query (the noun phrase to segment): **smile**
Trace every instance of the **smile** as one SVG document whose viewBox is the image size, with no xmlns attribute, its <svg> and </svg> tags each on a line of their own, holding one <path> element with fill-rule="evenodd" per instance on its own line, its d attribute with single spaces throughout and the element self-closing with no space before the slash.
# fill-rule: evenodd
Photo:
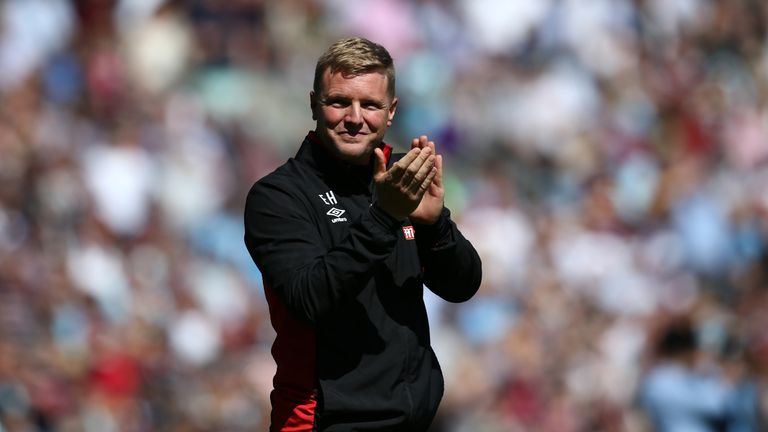
<svg viewBox="0 0 768 432">
<path fill-rule="evenodd" d="M 341 132 L 337 134 L 342 140 L 350 142 L 353 141 L 358 141 L 364 139 L 368 135 L 365 133 L 357 133 L 353 134 L 346 132 Z"/>
</svg>

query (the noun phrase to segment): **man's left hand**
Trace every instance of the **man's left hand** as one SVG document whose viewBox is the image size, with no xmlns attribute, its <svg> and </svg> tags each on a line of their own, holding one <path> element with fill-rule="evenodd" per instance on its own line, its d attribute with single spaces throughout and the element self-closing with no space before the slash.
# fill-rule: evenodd
<svg viewBox="0 0 768 432">
<path fill-rule="evenodd" d="M 417 208 L 409 215 L 409 219 L 414 222 L 427 225 L 434 224 L 438 219 L 442 211 L 444 204 L 444 190 L 442 178 L 443 171 L 442 158 L 435 150 L 435 145 L 433 141 L 429 141 L 427 135 L 423 135 L 418 138 L 414 138 L 411 144 L 411 148 L 419 148 L 423 149 L 427 147 L 431 148 L 432 154 L 436 155 L 435 164 L 437 171 L 432 182 L 424 194 L 422 199 Z"/>
</svg>

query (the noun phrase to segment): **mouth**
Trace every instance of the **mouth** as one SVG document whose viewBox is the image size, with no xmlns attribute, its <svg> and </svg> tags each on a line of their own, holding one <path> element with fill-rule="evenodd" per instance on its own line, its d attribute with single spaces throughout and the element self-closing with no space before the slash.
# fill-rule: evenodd
<svg viewBox="0 0 768 432">
<path fill-rule="evenodd" d="M 359 132 L 352 133 L 348 131 L 343 131 L 337 133 L 340 138 L 345 141 L 358 141 L 365 138 L 368 134 L 367 133 Z"/>
</svg>

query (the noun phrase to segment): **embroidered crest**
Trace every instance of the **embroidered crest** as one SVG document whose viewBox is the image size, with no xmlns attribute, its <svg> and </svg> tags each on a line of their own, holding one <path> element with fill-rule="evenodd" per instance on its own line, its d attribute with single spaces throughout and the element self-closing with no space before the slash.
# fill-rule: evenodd
<svg viewBox="0 0 768 432">
<path fill-rule="evenodd" d="M 415 236 L 415 230 L 412 226 L 408 225 L 410 226 L 403 226 L 402 229 L 404 236 L 406 240 L 414 240 Z"/>
</svg>

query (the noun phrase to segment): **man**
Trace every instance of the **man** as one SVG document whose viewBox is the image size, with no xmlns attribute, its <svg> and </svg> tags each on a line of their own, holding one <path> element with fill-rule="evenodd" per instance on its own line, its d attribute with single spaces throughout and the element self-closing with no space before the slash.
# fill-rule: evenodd
<svg viewBox="0 0 768 432">
<path fill-rule="evenodd" d="M 655 431 L 664 432 L 712 432 L 731 429 L 726 427 L 726 410 L 731 391 L 718 373 L 707 373 L 697 367 L 697 344 L 695 330 L 691 322 L 685 319 L 671 323 L 665 330 L 657 344 L 658 356 L 655 363 L 641 381 L 639 391 L 639 401 L 649 418 Z"/>
<path fill-rule="evenodd" d="M 277 366 L 272 395 L 271 431 L 425 430 L 431 422 L 443 393 L 442 374 L 430 344 L 428 323 L 423 300 L 423 284 L 447 301 L 460 302 L 470 299 L 480 286 L 481 262 L 474 248 L 459 232 L 443 205 L 442 158 L 425 135 L 412 141 L 410 151 L 396 162 L 383 138 L 394 117 L 397 105 L 394 66 L 389 53 L 381 46 L 359 37 L 336 41 L 318 60 L 309 104 L 317 127 L 307 135 L 296 156 L 255 184 L 248 195 L 245 212 L 245 244 L 262 273 L 273 326 L 278 333 L 272 350 Z"/>
</svg>

